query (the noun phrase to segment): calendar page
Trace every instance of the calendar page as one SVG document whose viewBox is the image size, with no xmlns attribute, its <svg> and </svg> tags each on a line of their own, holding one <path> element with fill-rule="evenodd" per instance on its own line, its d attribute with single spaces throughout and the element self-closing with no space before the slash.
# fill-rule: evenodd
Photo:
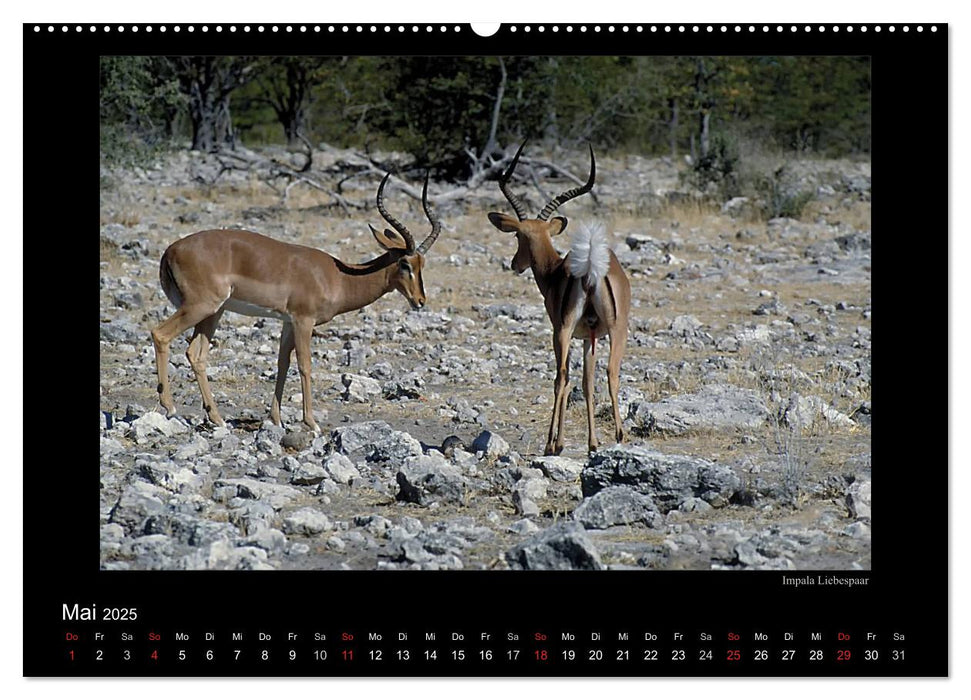
<svg viewBox="0 0 971 700">
<path fill-rule="evenodd" d="M 66 328 L 41 328 L 31 312 L 24 344 L 42 388 L 27 400 L 44 420 L 25 454 L 25 676 L 505 676 L 759 677 L 947 676 L 947 455 L 929 441 L 925 391 L 943 350 L 926 332 L 933 289 L 927 242 L 948 236 L 947 24 L 503 24 L 489 32 L 466 24 L 267 24 L 24 24 L 26 217 L 24 270 L 25 292 L 35 300 L 73 296 Z M 92 392 L 98 372 L 99 440 L 72 416 Z M 878 419 L 872 424 L 873 377 L 878 383 Z"/>
</svg>

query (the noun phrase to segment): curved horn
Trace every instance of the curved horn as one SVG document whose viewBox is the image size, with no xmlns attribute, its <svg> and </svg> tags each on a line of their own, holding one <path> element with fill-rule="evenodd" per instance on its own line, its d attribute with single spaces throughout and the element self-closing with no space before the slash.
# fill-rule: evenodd
<svg viewBox="0 0 971 700">
<path fill-rule="evenodd" d="M 434 217 L 429 207 L 427 196 L 429 174 L 426 170 L 426 176 L 422 193 L 422 205 L 426 215 L 432 225 L 432 231 L 420 245 L 418 248 L 418 253 L 425 254 L 434 243 L 438 237 L 441 229 L 441 222 Z"/>
<path fill-rule="evenodd" d="M 538 217 L 539 220 L 546 221 L 551 214 L 561 205 L 570 200 L 588 192 L 592 189 L 595 179 L 596 170 L 594 154 L 592 145 L 589 145 L 591 158 L 591 165 L 590 174 L 588 180 L 583 186 L 569 190 L 558 196 L 549 202 L 544 208 Z"/>
<path fill-rule="evenodd" d="M 522 221 L 527 217 L 526 209 L 522 203 L 508 188 L 508 181 L 518 162 L 520 156 L 528 140 L 527 138 L 520 146 L 506 171 L 502 175 L 499 180 L 499 186 L 501 191 L 513 207 L 519 220 Z"/>
<path fill-rule="evenodd" d="M 377 208 L 382 216 L 405 240 L 407 247 L 407 251 L 410 255 L 415 252 L 415 243 L 412 235 L 403 224 L 393 217 L 383 206 L 383 191 L 386 184 L 391 175 L 390 171 L 383 179 L 378 189 L 377 196 Z"/>
</svg>

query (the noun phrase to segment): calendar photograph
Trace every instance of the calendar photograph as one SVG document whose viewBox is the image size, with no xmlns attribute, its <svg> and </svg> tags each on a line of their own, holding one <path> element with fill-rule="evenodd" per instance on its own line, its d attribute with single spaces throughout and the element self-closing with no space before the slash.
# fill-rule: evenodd
<svg viewBox="0 0 971 700">
<path fill-rule="evenodd" d="M 871 117 L 871 59 L 865 55 L 526 55 L 449 56 L 275 55 L 105 55 L 100 57 L 100 466 L 100 570 L 524 571 L 776 571 L 798 583 L 801 571 L 843 571 L 865 578 L 871 568 Z"/>
</svg>

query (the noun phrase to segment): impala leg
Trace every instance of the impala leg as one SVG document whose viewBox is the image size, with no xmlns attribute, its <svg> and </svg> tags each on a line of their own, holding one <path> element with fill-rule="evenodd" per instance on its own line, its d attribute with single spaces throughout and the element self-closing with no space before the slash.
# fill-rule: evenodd
<svg viewBox="0 0 971 700">
<path fill-rule="evenodd" d="M 610 349 L 608 365 L 608 385 L 612 403 L 615 426 L 615 439 L 619 443 L 624 441 L 625 435 L 619 410 L 618 397 L 620 363 L 625 350 L 627 339 L 627 325 L 617 325 L 610 329 Z"/>
<path fill-rule="evenodd" d="M 221 309 L 196 325 L 186 352 L 186 356 L 194 373 L 202 395 L 204 409 L 210 421 L 217 426 L 224 426 L 225 424 L 216 407 L 206 373 L 207 362 L 210 345 L 222 314 Z"/>
<path fill-rule="evenodd" d="M 566 390 L 569 382 L 569 376 L 570 332 L 561 329 L 559 333 L 554 334 L 554 353 L 557 369 L 554 391 L 553 413 L 551 419 L 547 443 L 544 454 L 549 455 L 557 455 L 562 452 L 564 443 L 563 430 L 566 398 L 568 394 Z"/>
<path fill-rule="evenodd" d="M 303 403 L 303 422 L 317 434 L 321 431 L 313 416 L 312 407 L 311 380 L 311 340 L 313 325 L 312 320 L 293 320 L 293 329 L 297 362 L 301 380 Z"/>
<path fill-rule="evenodd" d="M 281 337 L 278 361 L 278 369 L 274 394 L 271 406 L 271 419 L 275 425 L 281 425 L 280 409 L 286 377 L 290 366 L 291 358 L 295 345 L 293 325 L 289 322 L 284 322 Z"/>
<path fill-rule="evenodd" d="M 570 355 L 569 338 L 567 338 L 565 347 L 563 351 L 565 358 L 563 377 L 563 383 L 560 389 L 559 400 L 556 440 L 554 454 L 558 455 L 563 451 L 565 438 L 564 433 L 564 426 L 567 400 L 569 395 L 569 361 Z"/>
<path fill-rule="evenodd" d="M 151 333 L 155 352 L 158 381 L 157 390 L 159 394 L 160 402 L 169 417 L 175 415 L 176 410 L 171 391 L 168 375 L 168 362 L 170 345 L 173 339 L 212 314 L 214 310 L 209 307 L 190 307 L 182 306 L 173 315 L 153 329 Z"/>
<path fill-rule="evenodd" d="M 590 339 L 584 339 L 583 370 L 583 379 L 582 386 L 587 408 L 588 436 L 588 452 L 595 452 L 598 446 L 595 425 L 594 384 L 594 378 L 596 362 L 594 354 L 594 345 Z"/>
</svg>

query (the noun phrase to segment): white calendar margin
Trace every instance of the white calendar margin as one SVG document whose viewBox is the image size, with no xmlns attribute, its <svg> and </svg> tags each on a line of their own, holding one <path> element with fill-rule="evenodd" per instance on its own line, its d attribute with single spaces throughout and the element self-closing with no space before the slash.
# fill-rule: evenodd
<svg viewBox="0 0 971 700">
<path fill-rule="evenodd" d="M 951 24 L 951 122 L 969 123 L 969 104 L 971 23 L 947 1 L 850 3 L 845 0 L 817 0 L 811 4 L 758 1 L 695 0 L 689 3 L 658 3 L 606 0 L 580 4 L 542 0 L 527 5 L 520 0 L 481 0 L 477 4 L 431 0 L 417 4 L 377 0 L 367 3 L 313 2 L 268 3 L 240 0 L 203 3 L 194 0 L 82 2 L 50 0 L 7 4 L 1 11 L 5 60 L 0 62 L 5 90 L 22 97 L 23 63 L 22 22 L 386 22 L 390 23 L 545 22 L 571 23 L 756 22 L 947 22 Z M 285 692 L 289 698 L 376 698 L 400 700 L 487 700 L 525 697 L 573 700 L 607 692 L 615 699 L 666 694 L 687 697 L 801 699 L 835 694 L 853 696 L 873 693 L 887 699 L 922 697 L 966 697 L 971 685 L 969 603 L 959 595 L 950 595 L 950 680 L 921 680 L 625 679 L 513 680 L 495 679 L 431 680 L 271 679 L 65 680 L 23 679 L 23 624 L 30 611 L 23 611 L 23 578 L 6 576 L 0 590 L 14 620 L 0 628 L 0 683 L 5 697 L 68 700 L 121 697 L 145 700 L 204 697 L 217 693 L 244 700 Z M 50 416 L 25 416 L 23 409 L 24 380 L 36 377 L 41 368 L 23 365 L 23 235 L 23 198 L 22 139 L 20 150 L 2 171 L 4 204 L 11 212 L 0 274 L 6 313 L 2 319 L 3 336 L 15 342 L 0 345 L 0 427 L 7 483 L 13 478 L 19 489 L 5 489 L 9 506 L 1 516 L 8 549 L 3 554 L 23 563 L 23 445 L 25 421 L 43 429 L 45 421 L 87 420 L 74 401 L 56 402 Z M 948 239 L 949 317 L 949 358 L 965 359 L 971 339 L 971 276 L 964 271 L 971 262 L 971 218 L 966 207 L 954 207 Z M 952 508 L 950 540 L 951 563 L 950 590 L 968 590 L 969 507 Z M 947 377 L 928 377 L 928 387 L 949 381 L 949 426 L 965 427 L 971 418 L 966 397 L 971 389 L 968 364 L 953 360 Z M 969 129 L 951 129 L 951 192 L 971 192 Z M 971 494 L 971 447 L 952 444 L 949 494 Z M 1 117 L 9 147 L 23 131 L 22 109 L 5 110 Z M 940 247 L 932 233 L 930 249 L 914 252 L 931 269 L 941 269 Z M 935 309 L 944 300 L 925 298 L 917 301 Z M 885 322 L 894 310 L 881 311 Z"/>
</svg>

